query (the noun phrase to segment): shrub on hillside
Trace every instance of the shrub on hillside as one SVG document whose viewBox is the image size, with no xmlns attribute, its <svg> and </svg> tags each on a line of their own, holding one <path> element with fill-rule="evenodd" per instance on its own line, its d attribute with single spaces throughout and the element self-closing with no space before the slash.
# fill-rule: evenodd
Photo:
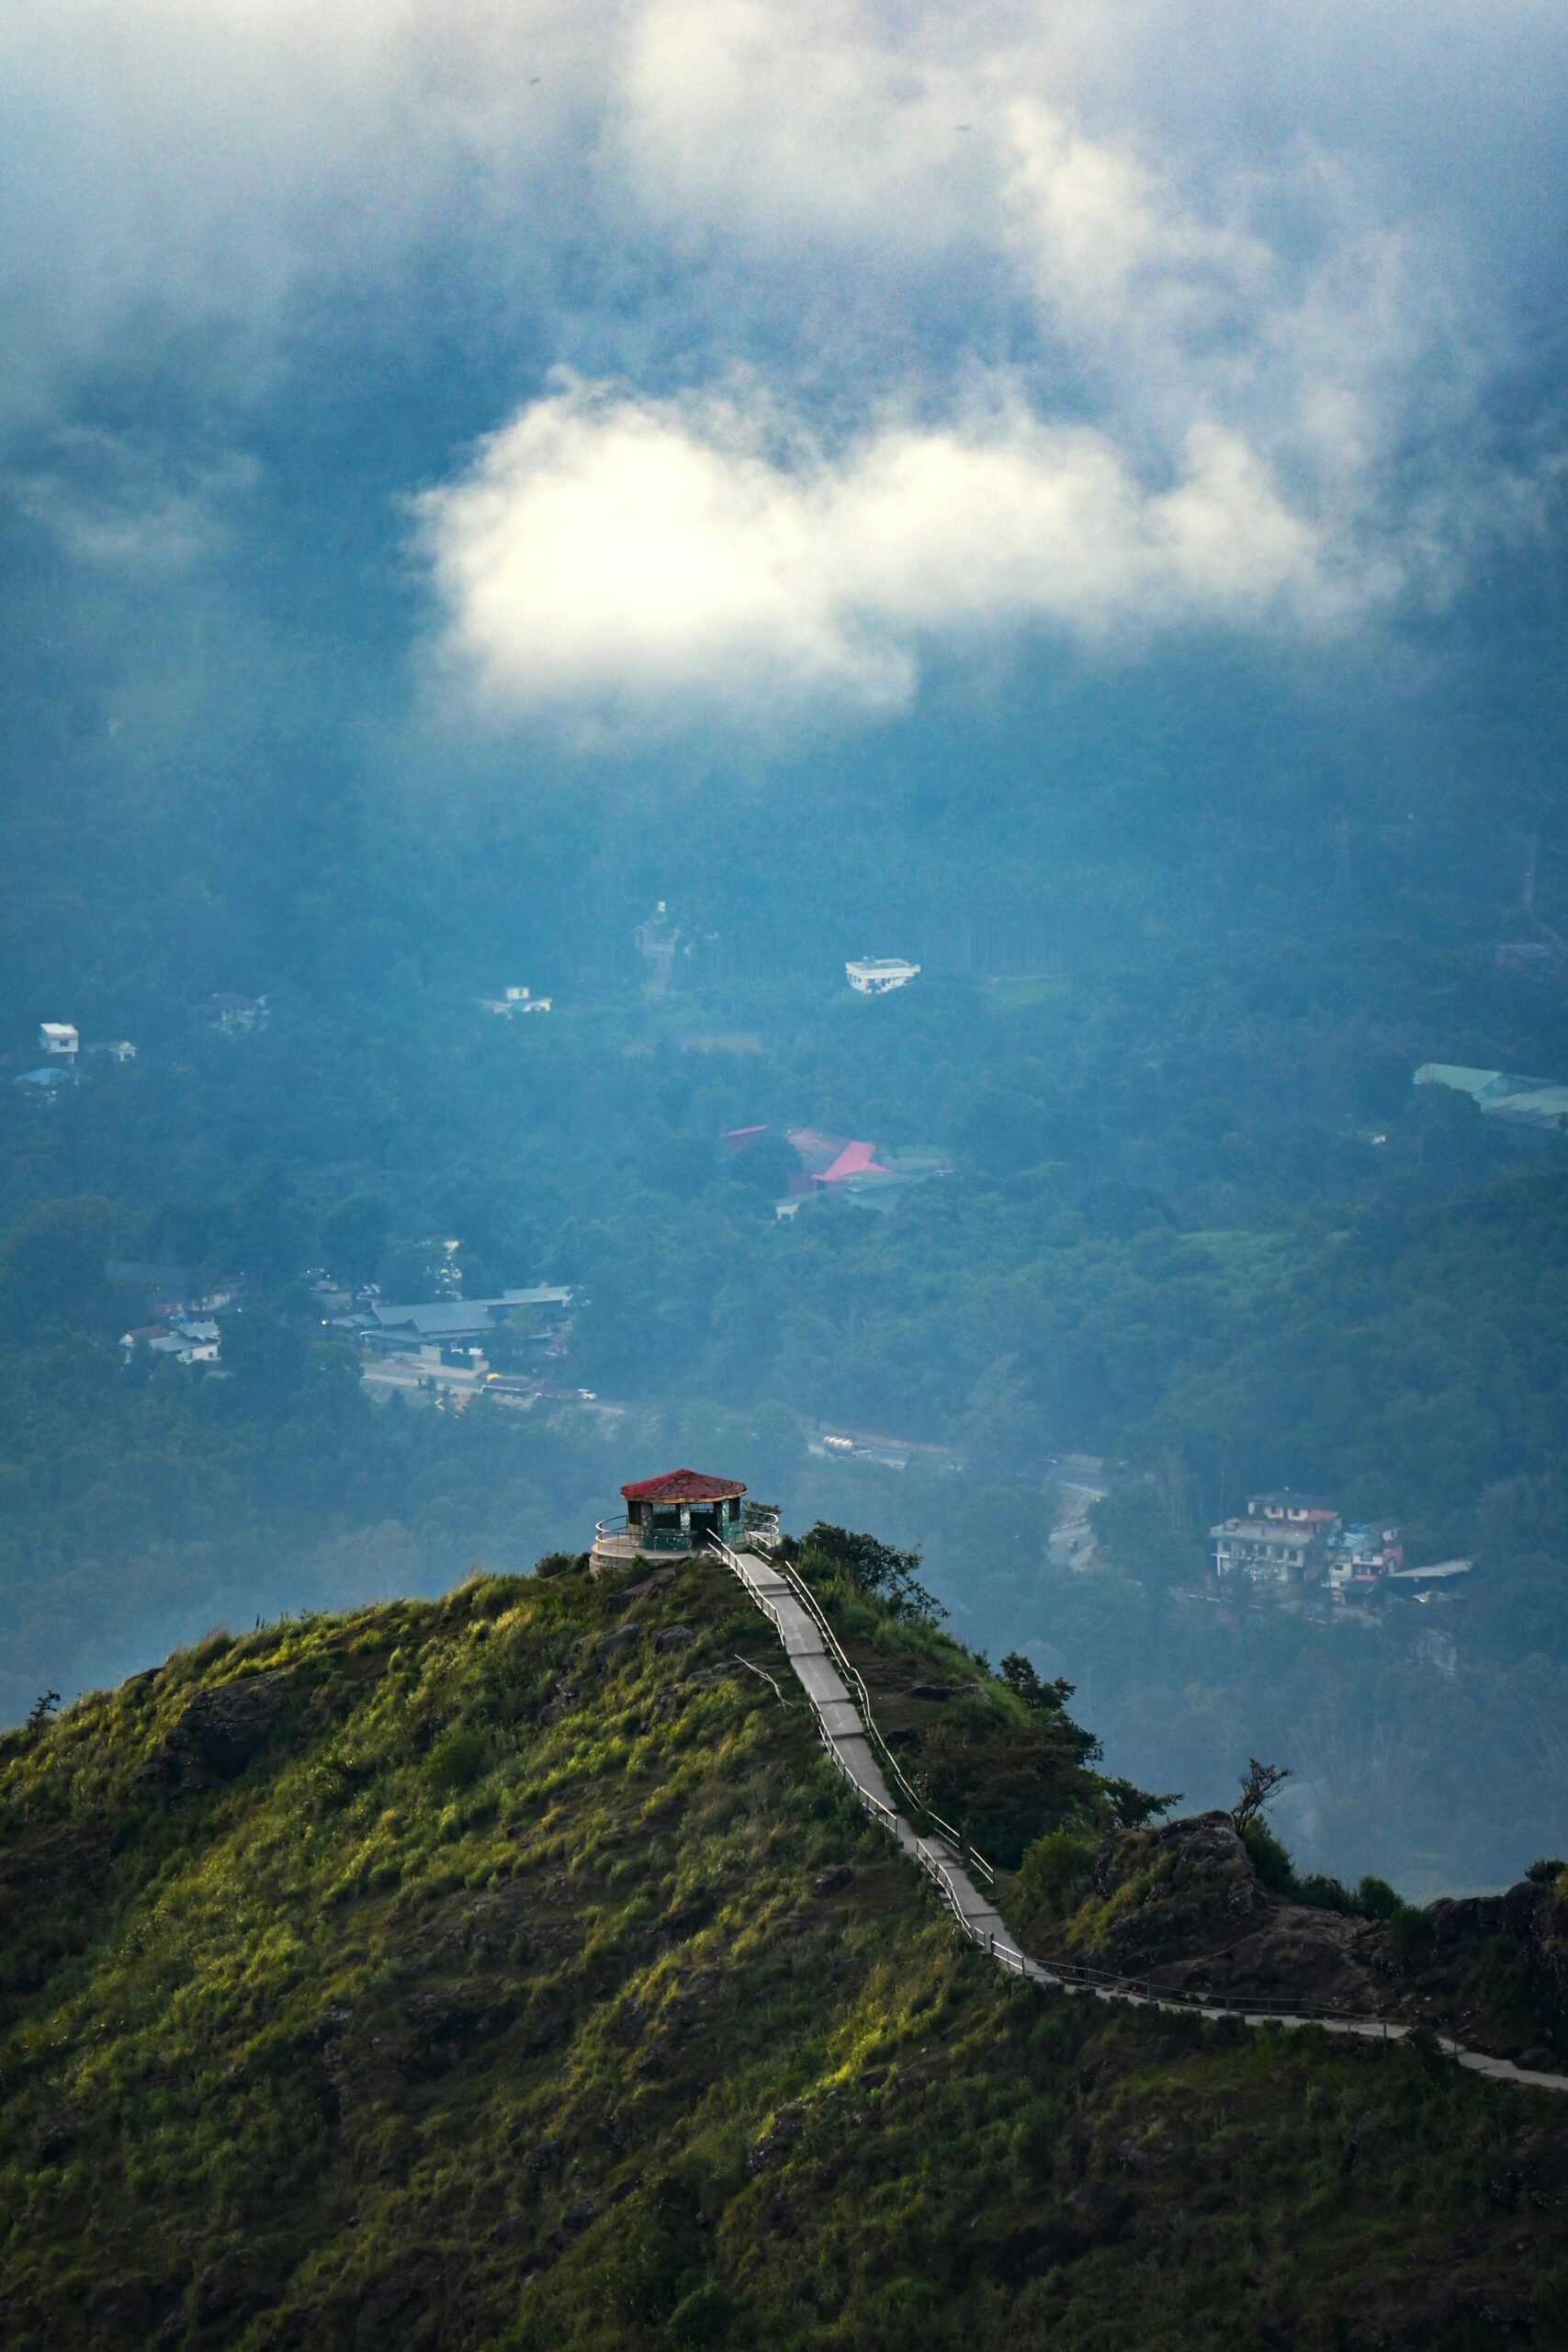
<svg viewBox="0 0 1568 2352">
<path fill-rule="evenodd" d="M 455 1727 L 442 1736 L 434 1745 L 424 1761 L 424 1774 L 434 1788 L 444 1794 L 456 1794 L 475 1785 L 484 1773 L 488 1760 L 486 1744 L 478 1733 L 468 1727 Z"/>
</svg>

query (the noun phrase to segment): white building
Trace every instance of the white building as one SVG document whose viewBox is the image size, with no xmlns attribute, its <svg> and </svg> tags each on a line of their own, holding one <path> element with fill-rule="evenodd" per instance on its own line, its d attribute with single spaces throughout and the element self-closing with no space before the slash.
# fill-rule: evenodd
<svg viewBox="0 0 1568 2352">
<path fill-rule="evenodd" d="M 481 1008 L 500 1017 L 509 1018 L 518 1015 L 551 1012 L 554 1000 L 548 996 L 535 997 L 527 987 L 508 987 L 500 998 L 481 998 L 477 1001 Z"/>
<path fill-rule="evenodd" d="M 75 1025 L 44 1021 L 39 1027 L 39 1049 L 47 1055 L 74 1061 L 79 1050 L 79 1034 Z"/>
<path fill-rule="evenodd" d="M 848 961 L 845 966 L 846 976 L 852 989 L 865 995 L 883 995 L 905 985 L 919 974 L 920 965 L 898 958 L 863 958 Z"/>
<path fill-rule="evenodd" d="M 219 992 L 208 999 L 207 1011 L 213 1026 L 228 1034 L 246 1033 L 267 1026 L 269 1001 L 265 995 L 252 998 L 231 992 Z"/>
</svg>

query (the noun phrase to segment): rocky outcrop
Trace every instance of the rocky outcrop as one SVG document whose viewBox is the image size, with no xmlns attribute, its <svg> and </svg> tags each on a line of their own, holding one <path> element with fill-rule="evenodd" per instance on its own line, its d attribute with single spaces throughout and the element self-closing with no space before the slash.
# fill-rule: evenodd
<svg viewBox="0 0 1568 2352">
<path fill-rule="evenodd" d="M 642 1628 L 632 1623 L 597 1638 L 593 1646 L 594 1658 L 603 1671 L 640 1642 Z"/>
<path fill-rule="evenodd" d="M 1428 1906 L 1427 1917 L 1433 1941 L 1441 1950 L 1502 1933 L 1519 1940 L 1530 1937 L 1546 1897 L 1545 1888 L 1527 1879 L 1496 1896 L 1440 1898 Z"/>
<path fill-rule="evenodd" d="M 1529 1878 L 1498 1895 L 1438 1899 L 1422 1915 L 1406 1911 L 1392 1923 L 1297 1901 L 1264 1886 L 1229 1814 L 1217 1811 L 1115 1836 L 1101 1842 L 1092 1860 L 1090 1895 L 1073 1921 L 1070 1957 L 1161 1990 L 1342 2011 L 1425 2025 L 1532 2069 L 1558 2072 L 1568 2051 L 1568 1874 L 1552 1883 Z"/>
<path fill-rule="evenodd" d="M 1373 1940 L 1377 1965 L 1390 1976 L 1396 2013 L 1433 2024 L 1531 2070 L 1560 2071 L 1568 2053 L 1568 1872 L 1553 1878 L 1527 1878 L 1498 1895 L 1439 1899 L 1427 1908 L 1419 1933 L 1397 1950 L 1386 1931 Z"/>
<path fill-rule="evenodd" d="M 298 1678 L 286 1668 L 246 1676 L 198 1691 L 152 1757 L 141 1767 L 138 1777 L 174 1795 L 195 1793 L 218 1781 L 234 1779 L 264 1748 L 286 1714 Z"/>
<path fill-rule="evenodd" d="M 1114 1837 L 1100 1846 L 1092 1869 L 1093 1905 L 1089 1916 L 1095 1948 L 1082 1956 L 1116 1973 L 1143 1977 L 1160 1989 L 1213 1993 L 1370 2012 L 1387 1997 L 1371 1971 L 1367 1922 L 1281 1898 L 1260 1884 L 1245 1844 L 1228 1813 L 1216 1811 Z"/>
</svg>

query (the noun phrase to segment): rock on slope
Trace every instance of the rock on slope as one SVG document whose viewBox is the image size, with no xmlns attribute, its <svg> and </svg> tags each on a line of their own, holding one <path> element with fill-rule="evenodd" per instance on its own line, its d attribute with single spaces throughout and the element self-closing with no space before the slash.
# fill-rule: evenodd
<svg viewBox="0 0 1568 2352">
<path fill-rule="evenodd" d="M 1234 1993 L 1371 2012 L 1382 2006 L 1387 1989 L 1374 1974 L 1369 1940 L 1382 1936 L 1361 1919 L 1282 1899 L 1265 1889 L 1229 1814 L 1216 1810 L 1106 1841 L 1094 1860 L 1092 1888 L 1097 1964 L 1149 1981 L 1161 1988 Z"/>
<path fill-rule="evenodd" d="M 0 1747 L 0 2333 L 8 2352 L 151 2346 L 252 2352 L 725 2346 L 877 2352 L 896 2344 L 1146 2352 L 1287 2346 L 1317 2352 L 1568 2341 L 1568 2131 L 1556 2109 L 1396 2052 L 1171 2023 L 1019 1988 L 958 1944 L 927 1885 L 856 1813 L 822 1759 L 807 1714 L 735 1663 L 737 1652 L 776 1665 L 768 1631 L 717 1567 L 697 1563 L 639 1590 L 604 1592 L 581 1577 L 475 1581 L 451 1595 L 218 1640 Z M 931 1681 L 986 1680 L 949 1643 L 863 1616 L 861 1639 Z"/>
<path fill-rule="evenodd" d="M 1502 1895 L 1435 1901 L 1424 1913 L 1404 1910 L 1396 1921 L 1348 1914 L 1275 1891 L 1261 1881 L 1253 1854 L 1227 1813 L 1215 1811 L 1110 1836 L 1094 1850 L 1085 1898 L 1066 1919 L 1043 1920 L 1024 1903 L 1017 1918 L 1042 1946 L 1162 1989 L 1343 2010 L 1433 2025 L 1475 2046 L 1547 2071 L 1568 2073 L 1568 1871 L 1556 1880 L 1526 1879 Z"/>
</svg>

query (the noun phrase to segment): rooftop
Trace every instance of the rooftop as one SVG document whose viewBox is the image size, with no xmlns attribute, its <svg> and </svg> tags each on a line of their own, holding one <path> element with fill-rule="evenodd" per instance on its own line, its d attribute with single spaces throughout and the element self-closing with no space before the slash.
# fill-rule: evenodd
<svg viewBox="0 0 1568 2352">
<path fill-rule="evenodd" d="M 1316 1531 L 1311 1527 L 1277 1521 L 1252 1517 L 1229 1519 L 1213 1526 L 1210 1531 L 1212 1537 L 1235 1536 L 1310 1547 L 1316 1539 Z"/>
<path fill-rule="evenodd" d="M 816 1181 L 823 1185 L 838 1183 L 853 1175 L 864 1173 L 886 1174 L 889 1172 L 875 1161 L 875 1146 L 869 1141 L 858 1140 L 847 1143 L 827 1168 L 817 1173 Z"/>
<path fill-rule="evenodd" d="M 620 1491 L 624 1500 L 671 1503 L 711 1501 L 743 1495 L 747 1490 L 742 1482 L 713 1476 L 686 1468 L 680 1468 L 649 1479 L 623 1486 Z"/>
<path fill-rule="evenodd" d="M 569 1286 L 543 1285 L 508 1289 L 499 1295 L 482 1299 L 401 1303 L 376 1303 L 368 1309 L 377 1329 L 385 1331 L 410 1329 L 433 1337 L 484 1332 L 493 1328 L 494 1318 L 519 1306 L 570 1306 L 572 1295 Z"/>
<path fill-rule="evenodd" d="M 1463 1066 L 1427 1063 L 1416 1070 L 1414 1083 L 1418 1086 L 1435 1085 L 1471 1095 L 1485 1115 L 1512 1125 L 1560 1131 L 1568 1122 L 1568 1084 L 1556 1080 Z"/>
</svg>

